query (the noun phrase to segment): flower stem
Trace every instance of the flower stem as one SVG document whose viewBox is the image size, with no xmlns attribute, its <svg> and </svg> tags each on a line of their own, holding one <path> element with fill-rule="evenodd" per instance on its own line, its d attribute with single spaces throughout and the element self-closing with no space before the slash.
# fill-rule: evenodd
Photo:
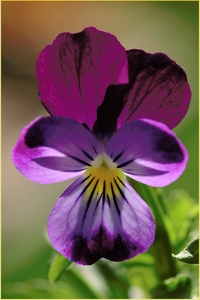
<svg viewBox="0 0 200 300">
<path fill-rule="evenodd" d="M 67 271 L 63 273 L 63 279 L 72 287 L 76 290 L 77 290 L 80 295 L 81 298 L 94 299 L 100 299 L 104 297 L 98 293 L 85 279 L 79 273 L 73 269 L 69 270 L 71 271 Z M 78 286 L 78 291 L 77 289 Z"/>
<path fill-rule="evenodd" d="M 177 272 L 175 261 L 172 256 L 172 249 L 170 239 L 167 231 L 166 220 L 166 212 L 165 208 L 163 204 L 163 197 L 161 189 L 157 189 L 144 185 L 140 184 L 139 189 L 143 198 L 148 204 L 152 210 L 155 218 L 156 228 L 156 233 L 155 240 L 151 248 L 154 256 L 157 274 L 161 281 L 168 278 L 176 276 Z"/>
<path fill-rule="evenodd" d="M 98 270 L 104 279 L 107 284 L 107 285 L 109 292 L 109 298 L 114 299 L 123 299 L 121 298 L 127 299 L 128 297 L 128 291 L 130 287 L 130 283 L 127 277 L 123 272 L 122 269 L 118 273 L 115 263 L 109 263 L 111 264 L 105 263 L 105 262 L 101 260 L 97 262 L 96 266 Z"/>
</svg>

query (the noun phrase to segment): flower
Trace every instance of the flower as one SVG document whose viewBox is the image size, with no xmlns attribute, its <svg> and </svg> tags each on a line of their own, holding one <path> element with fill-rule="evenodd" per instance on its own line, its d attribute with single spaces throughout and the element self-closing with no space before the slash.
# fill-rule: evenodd
<svg viewBox="0 0 200 300">
<path fill-rule="evenodd" d="M 13 161 L 18 170 L 30 180 L 40 183 L 53 183 L 77 178 L 71 186 L 60 196 L 52 210 L 48 220 L 48 234 L 54 248 L 70 260 L 82 265 L 94 263 L 102 257 L 116 261 L 129 259 L 147 250 L 154 240 L 155 232 L 155 225 L 150 209 L 126 180 L 126 175 L 144 184 L 157 187 L 165 186 L 176 180 L 184 171 L 188 158 L 186 149 L 170 129 L 176 126 L 185 115 L 189 106 L 191 94 L 185 73 L 181 67 L 162 53 L 148 54 L 141 50 L 125 50 L 113 35 L 90 27 L 77 34 L 64 33 L 59 34 L 55 41 L 41 52 L 38 58 L 36 68 L 40 99 L 52 116 L 38 118 L 24 128 L 13 151 Z"/>
</svg>

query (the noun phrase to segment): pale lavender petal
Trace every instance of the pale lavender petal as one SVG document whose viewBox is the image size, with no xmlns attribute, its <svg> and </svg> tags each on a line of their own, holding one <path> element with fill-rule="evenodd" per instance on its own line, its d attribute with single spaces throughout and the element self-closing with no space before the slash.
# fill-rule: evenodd
<svg viewBox="0 0 200 300">
<path fill-rule="evenodd" d="M 170 131 L 166 125 L 152 120 L 140 119 L 142 120 L 136 120 L 126 124 L 120 129 L 116 133 L 109 141 L 105 148 L 107 155 L 117 164 L 117 168 L 121 168 L 127 175 L 138 181 L 151 186 L 155 186 L 159 187 L 168 185 L 177 179 L 184 171 L 188 158 L 187 150 L 184 146 L 178 139 L 174 133 Z"/>
<path fill-rule="evenodd" d="M 187 77 L 183 69 L 166 55 L 162 53 L 157 53 L 153 54 L 147 53 L 141 50 L 129 50 L 127 52 L 129 67 L 130 90 L 124 99 L 124 108 L 118 120 L 118 127 L 122 126 L 125 123 L 135 119 L 144 118 L 152 119 L 166 124 L 171 129 L 177 126 L 187 113 L 190 104 L 191 96 L 191 91 L 187 79 Z"/>
<path fill-rule="evenodd" d="M 92 162 L 102 150 L 102 147 L 95 137 L 85 127 L 74 120 L 61 117 L 39 117 L 23 129 L 19 139 L 13 151 L 13 160 L 16 167 L 24 176 L 33 181 L 41 183 L 52 183 L 67 180 L 78 176 L 84 173 L 86 168 L 90 166 Z"/>
<path fill-rule="evenodd" d="M 145 252 L 153 242 L 155 234 L 155 225 L 149 208 L 147 205 L 132 188 L 127 182 L 120 181 L 117 177 L 111 182 L 106 181 L 107 186 L 100 187 L 98 179 L 91 176 L 89 177 L 82 177 L 76 180 L 64 193 L 58 200 L 52 210 L 48 222 L 48 234 L 54 248 L 64 256 L 70 260 L 83 265 L 90 265 L 94 263 L 99 259 L 103 257 L 115 261 L 121 261 L 129 259 L 140 253 Z"/>
<path fill-rule="evenodd" d="M 47 109 L 52 115 L 59 116 L 63 116 L 75 119 L 80 122 L 86 123 L 91 129 L 97 116 L 96 115 L 97 107 L 102 103 L 107 87 L 111 84 L 119 84 L 128 82 L 128 68 L 126 51 L 116 38 L 115 36 L 92 27 L 88 27 L 81 32 L 73 34 L 68 32 L 59 34 L 52 44 L 47 46 L 39 55 L 36 66 L 36 73 L 38 81 L 39 95 L 42 102 Z"/>
</svg>

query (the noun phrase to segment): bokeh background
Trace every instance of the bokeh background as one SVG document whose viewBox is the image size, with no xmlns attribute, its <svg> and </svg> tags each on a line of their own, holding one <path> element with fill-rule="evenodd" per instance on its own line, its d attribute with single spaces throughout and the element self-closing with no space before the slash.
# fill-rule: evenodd
<svg viewBox="0 0 200 300">
<path fill-rule="evenodd" d="M 150 52 L 164 52 L 184 68 L 188 77 L 193 95 L 189 112 L 182 122 L 175 130 L 178 136 L 186 146 L 189 152 L 189 162 L 186 170 L 179 180 L 164 189 L 166 199 L 173 189 L 185 189 L 193 199 L 198 199 L 198 60 L 198 1 L 172 2 L 81 2 L 8 2 L 2 2 L 2 279 L 3 285 L 14 282 L 24 282 L 33 278 L 46 278 L 47 266 L 47 261 L 52 251 L 46 235 L 46 222 L 51 209 L 56 200 L 69 184 L 62 183 L 45 186 L 30 182 L 15 169 L 11 159 L 11 152 L 23 127 L 38 116 L 44 116 L 48 114 L 40 103 L 37 93 L 37 84 L 35 76 L 35 64 L 38 54 L 46 45 L 51 43 L 60 32 L 78 32 L 89 25 L 116 35 L 118 39 L 126 49 L 137 48 Z M 78 267 L 85 277 L 90 279 L 98 290 L 102 288 L 101 281 L 98 276 L 90 276 L 96 270 L 92 267 Z"/>
</svg>

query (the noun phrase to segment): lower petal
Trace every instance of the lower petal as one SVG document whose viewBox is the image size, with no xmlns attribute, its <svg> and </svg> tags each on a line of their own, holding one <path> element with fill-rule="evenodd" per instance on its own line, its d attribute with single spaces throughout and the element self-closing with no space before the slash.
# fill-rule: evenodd
<svg viewBox="0 0 200 300">
<path fill-rule="evenodd" d="M 115 261 L 121 261 L 129 259 L 140 253 L 145 252 L 153 242 L 155 233 L 155 226 L 152 215 L 148 206 L 131 187 L 127 182 L 123 182 L 118 178 L 108 191 L 104 184 L 103 191 L 98 188 L 98 180 L 92 177 L 89 178 L 82 176 L 73 183 L 63 194 L 58 200 L 51 212 L 48 222 L 48 231 L 49 237 L 55 249 L 68 259 L 83 265 L 90 265 L 94 263 L 102 257 Z M 93 183 L 93 189 L 89 188 Z"/>
</svg>

